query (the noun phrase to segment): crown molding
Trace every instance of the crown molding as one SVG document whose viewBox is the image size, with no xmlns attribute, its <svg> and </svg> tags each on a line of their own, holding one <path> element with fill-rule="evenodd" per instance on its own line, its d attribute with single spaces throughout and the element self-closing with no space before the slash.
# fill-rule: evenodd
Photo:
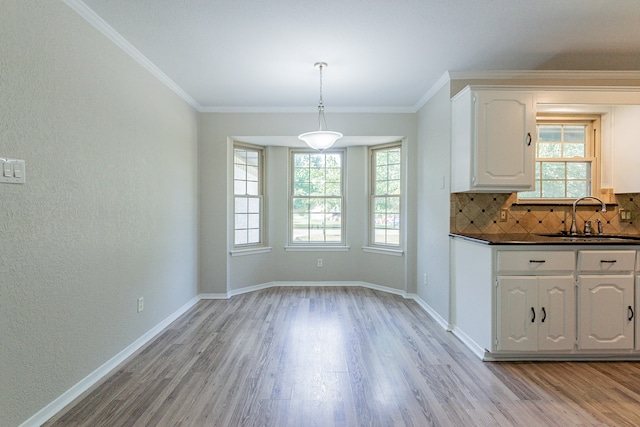
<svg viewBox="0 0 640 427">
<path fill-rule="evenodd" d="M 560 79 L 583 80 L 606 79 L 631 80 L 640 79 L 640 71 L 590 70 L 471 70 L 467 71 L 450 71 L 448 74 L 451 80 L 482 79 Z"/>
<path fill-rule="evenodd" d="M 445 72 L 434 84 L 420 99 L 413 108 L 413 111 L 416 112 L 420 110 L 438 91 L 452 80 L 451 75 L 450 77 L 450 72 Z"/>
<path fill-rule="evenodd" d="M 243 107 L 233 106 L 220 106 L 210 107 L 204 106 L 199 109 L 200 112 L 207 113 L 276 113 L 280 114 L 284 113 L 301 114 L 313 113 L 317 115 L 317 107 L 269 107 L 247 106 Z M 387 114 L 412 114 L 418 111 L 411 107 L 335 107 L 325 108 L 326 113 L 346 114 L 350 113 L 359 114 L 364 113 Z"/>
<path fill-rule="evenodd" d="M 62 0 L 66 4 L 120 48 L 176 94 L 191 106 L 198 111 L 202 110 L 200 104 L 164 73 L 154 64 L 91 9 L 80 0 Z"/>
</svg>

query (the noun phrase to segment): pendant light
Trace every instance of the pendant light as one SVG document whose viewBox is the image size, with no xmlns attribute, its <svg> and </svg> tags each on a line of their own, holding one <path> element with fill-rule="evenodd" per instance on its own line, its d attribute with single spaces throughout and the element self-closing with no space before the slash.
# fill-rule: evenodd
<svg viewBox="0 0 640 427">
<path fill-rule="evenodd" d="M 311 148 L 322 151 L 330 147 L 339 139 L 343 137 L 343 134 L 339 132 L 331 131 L 326 130 L 326 120 L 324 114 L 324 109 L 322 93 L 322 75 L 323 69 L 327 67 L 327 63 L 323 62 L 318 62 L 313 65 L 319 69 L 320 77 L 320 95 L 318 109 L 318 126 L 319 130 L 305 133 L 298 136 L 298 138 L 306 143 Z"/>
</svg>

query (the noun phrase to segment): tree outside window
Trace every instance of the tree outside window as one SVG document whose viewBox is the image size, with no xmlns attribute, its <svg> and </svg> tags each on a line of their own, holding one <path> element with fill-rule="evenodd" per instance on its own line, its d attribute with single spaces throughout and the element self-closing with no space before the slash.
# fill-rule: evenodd
<svg viewBox="0 0 640 427">
<path fill-rule="evenodd" d="M 344 218 L 343 175 L 344 151 L 305 152 L 293 151 L 292 156 L 291 234 L 290 238 L 292 244 L 344 244 Z"/>
</svg>

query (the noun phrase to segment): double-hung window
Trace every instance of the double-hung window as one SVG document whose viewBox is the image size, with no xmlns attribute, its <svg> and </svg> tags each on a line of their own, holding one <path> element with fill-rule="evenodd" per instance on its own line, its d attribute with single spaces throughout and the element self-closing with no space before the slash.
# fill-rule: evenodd
<svg viewBox="0 0 640 427">
<path fill-rule="evenodd" d="M 401 144 L 395 144 L 371 149 L 371 183 L 370 210 L 371 214 L 370 221 L 370 242 L 372 246 L 400 247 L 401 208 Z"/>
<path fill-rule="evenodd" d="M 596 195 L 598 190 L 598 153 L 599 117 L 549 117 L 538 119 L 537 124 L 536 156 L 535 167 L 535 189 L 531 191 L 519 192 L 518 196 L 519 200 L 532 201 L 556 201 Z"/>
<path fill-rule="evenodd" d="M 234 144 L 234 178 L 233 182 L 234 190 L 234 247 L 238 249 L 264 245 L 263 234 L 263 166 L 264 151 L 262 148 L 241 144 Z"/>
<path fill-rule="evenodd" d="M 345 245 L 345 221 L 344 174 L 345 150 L 307 151 L 291 150 L 291 159 L 290 232 L 290 245 Z"/>
</svg>

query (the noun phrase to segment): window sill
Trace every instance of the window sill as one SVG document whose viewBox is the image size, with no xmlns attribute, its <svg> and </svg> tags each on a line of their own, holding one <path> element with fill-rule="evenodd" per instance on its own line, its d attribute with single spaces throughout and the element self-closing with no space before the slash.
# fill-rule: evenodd
<svg viewBox="0 0 640 427">
<path fill-rule="evenodd" d="M 363 246 L 362 248 L 363 252 L 370 253 L 375 253 L 384 255 L 397 256 L 403 256 L 405 252 L 401 249 L 396 249 L 379 247 Z"/>
<path fill-rule="evenodd" d="M 269 247 L 257 247 L 255 248 L 237 249 L 230 251 L 230 255 L 233 257 L 238 256 L 243 256 L 252 255 L 271 252 L 273 248 Z"/>
<path fill-rule="evenodd" d="M 314 245 L 301 245 L 299 246 L 285 246 L 285 251 L 290 251 L 294 252 L 295 251 L 349 251 L 351 247 L 347 246 L 336 246 Z"/>
</svg>

